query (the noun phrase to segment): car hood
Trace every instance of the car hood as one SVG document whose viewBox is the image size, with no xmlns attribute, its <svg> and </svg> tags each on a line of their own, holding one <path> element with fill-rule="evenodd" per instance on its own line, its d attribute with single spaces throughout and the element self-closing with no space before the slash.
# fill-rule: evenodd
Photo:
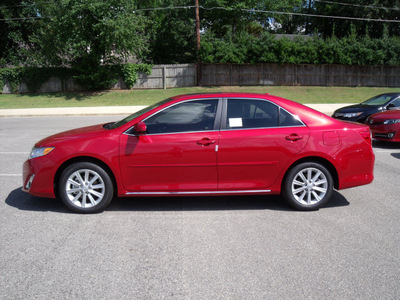
<svg viewBox="0 0 400 300">
<path fill-rule="evenodd" d="M 102 134 L 108 130 L 104 128 L 104 124 L 99 124 L 97 125 L 96 125 L 85 127 L 75 129 L 55 134 L 45 138 L 38 142 L 35 146 L 39 147 L 42 146 L 48 146 L 52 145 L 61 141 L 76 139 L 93 137 Z"/>
<path fill-rule="evenodd" d="M 390 110 L 382 112 L 381 112 L 374 114 L 369 118 L 372 119 L 377 119 L 375 120 L 381 119 L 379 120 L 388 119 L 400 119 L 400 110 Z"/>
<path fill-rule="evenodd" d="M 375 106 L 359 104 L 353 104 L 355 105 L 346 106 L 336 110 L 335 112 L 346 113 L 350 113 L 360 111 L 364 111 L 377 110 L 381 107 L 379 106 Z"/>
</svg>

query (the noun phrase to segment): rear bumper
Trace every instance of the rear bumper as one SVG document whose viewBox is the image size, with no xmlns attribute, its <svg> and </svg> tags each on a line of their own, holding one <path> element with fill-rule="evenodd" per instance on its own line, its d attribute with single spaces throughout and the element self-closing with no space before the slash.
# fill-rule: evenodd
<svg viewBox="0 0 400 300">
<path fill-rule="evenodd" d="M 375 156 L 371 146 L 371 148 L 367 150 L 363 150 L 364 153 L 357 153 L 357 155 L 346 155 L 341 158 L 341 164 L 346 171 L 341 174 L 340 179 L 339 185 L 339 189 L 344 189 L 368 184 L 372 182 L 374 178 L 374 170 Z"/>
</svg>

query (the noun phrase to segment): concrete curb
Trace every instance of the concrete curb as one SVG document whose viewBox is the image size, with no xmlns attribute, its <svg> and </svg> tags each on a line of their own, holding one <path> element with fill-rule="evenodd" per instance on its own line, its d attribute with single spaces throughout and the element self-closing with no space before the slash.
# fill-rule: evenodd
<svg viewBox="0 0 400 300">
<path fill-rule="evenodd" d="M 0 117 L 27 117 L 50 116 L 73 116 L 118 115 L 128 115 L 133 113 L 147 106 L 102 106 L 100 107 L 70 107 L 48 108 L 38 108 L 16 109 L 0 109 Z M 304 104 L 307 106 L 326 114 L 330 116 L 337 109 L 341 107 L 350 105 L 352 104 L 346 103 L 342 103 L 338 104 Z"/>
</svg>

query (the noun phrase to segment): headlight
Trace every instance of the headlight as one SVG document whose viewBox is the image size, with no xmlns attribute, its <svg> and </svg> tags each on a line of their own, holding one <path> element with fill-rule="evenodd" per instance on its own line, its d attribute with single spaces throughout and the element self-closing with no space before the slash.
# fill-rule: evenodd
<svg viewBox="0 0 400 300">
<path fill-rule="evenodd" d="M 364 112 L 357 112 L 353 113 L 343 113 L 343 117 L 347 118 L 351 118 L 356 117 L 362 114 Z"/>
<path fill-rule="evenodd" d="M 388 125 L 390 125 L 400 123 L 400 119 L 388 119 L 390 120 L 385 120 L 383 123 L 383 124 Z"/>
<path fill-rule="evenodd" d="M 53 150 L 54 150 L 54 147 L 34 147 L 31 152 L 29 158 L 30 159 L 31 159 L 47 155 L 49 153 Z"/>
</svg>

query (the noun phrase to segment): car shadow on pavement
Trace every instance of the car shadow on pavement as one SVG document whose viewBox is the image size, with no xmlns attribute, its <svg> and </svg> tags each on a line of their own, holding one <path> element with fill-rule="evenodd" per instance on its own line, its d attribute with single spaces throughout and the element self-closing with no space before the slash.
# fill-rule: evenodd
<svg viewBox="0 0 400 300">
<path fill-rule="evenodd" d="M 180 197 L 134 198 L 119 198 L 114 200 L 107 209 L 110 211 L 195 211 L 238 210 L 266 210 L 289 211 L 298 212 L 290 207 L 280 195 L 271 195 L 267 196 L 261 195 L 252 195 L 246 196 L 242 196 L 192 197 Z M 330 207 L 340 207 L 350 205 L 345 197 L 338 192 L 334 191 L 332 198 L 322 209 Z"/>
<path fill-rule="evenodd" d="M 257 195 L 249 196 L 233 196 L 205 197 L 152 197 L 130 198 L 118 198 L 113 200 L 105 211 L 190 211 L 245 210 L 259 210 L 296 211 L 289 206 L 280 196 L 276 195 L 267 196 Z M 44 212 L 73 213 L 65 207 L 60 200 L 56 199 L 36 197 L 23 192 L 20 188 L 12 191 L 5 200 L 5 203 L 20 210 Z M 326 208 L 347 206 L 349 203 L 345 197 L 338 192 L 334 191 L 332 198 L 322 209 Z"/>
<path fill-rule="evenodd" d="M 397 159 L 400 159 L 400 153 L 391 153 L 391 157 L 392 156 Z"/>
<path fill-rule="evenodd" d="M 391 152 L 391 156 L 397 159 L 400 159 L 400 142 L 387 142 L 383 141 L 373 140 L 373 147 L 376 151 L 376 149 L 383 150 L 393 150 L 397 152 Z"/>
<path fill-rule="evenodd" d="M 400 150 L 400 142 L 390 142 L 375 140 L 373 140 L 372 145 L 374 149 L 387 149 Z"/>
<path fill-rule="evenodd" d="M 36 197 L 22 191 L 21 188 L 19 188 L 12 191 L 8 196 L 5 201 L 5 203 L 20 210 L 31 211 L 45 212 L 46 211 L 64 213 L 72 213 L 63 205 L 61 201 L 57 199 Z"/>
</svg>

